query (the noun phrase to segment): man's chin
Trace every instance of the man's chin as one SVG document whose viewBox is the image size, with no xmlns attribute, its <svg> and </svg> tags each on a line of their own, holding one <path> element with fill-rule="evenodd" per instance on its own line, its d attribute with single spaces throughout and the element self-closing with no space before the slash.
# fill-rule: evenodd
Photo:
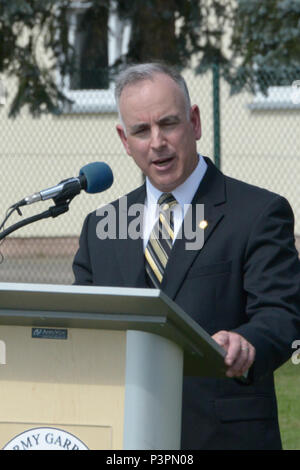
<svg viewBox="0 0 300 470">
<path fill-rule="evenodd" d="M 149 178 L 153 186 L 157 188 L 159 190 L 163 192 L 171 192 L 179 186 L 180 184 L 177 179 L 167 178 L 159 177 L 161 178 Z"/>
</svg>

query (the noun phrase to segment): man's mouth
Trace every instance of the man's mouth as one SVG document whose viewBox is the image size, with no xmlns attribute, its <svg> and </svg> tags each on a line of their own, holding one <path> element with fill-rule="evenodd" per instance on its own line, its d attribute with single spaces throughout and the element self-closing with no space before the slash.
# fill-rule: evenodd
<svg viewBox="0 0 300 470">
<path fill-rule="evenodd" d="M 165 157 L 162 157 L 154 161 L 153 160 L 153 164 L 157 165 L 158 166 L 162 166 L 162 167 L 166 165 L 174 159 L 174 156 L 169 156 Z"/>
</svg>

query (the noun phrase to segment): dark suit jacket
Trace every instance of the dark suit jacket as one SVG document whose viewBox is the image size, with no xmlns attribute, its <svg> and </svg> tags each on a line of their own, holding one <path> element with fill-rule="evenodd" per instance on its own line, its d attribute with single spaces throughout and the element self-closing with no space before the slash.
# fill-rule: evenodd
<svg viewBox="0 0 300 470">
<path fill-rule="evenodd" d="M 300 339 L 300 264 L 294 242 L 293 229 L 293 213 L 288 203 L 283 197 L 225 176 L 217 170 L 210 160 L 206 158 L 208 169 L 193 200 L 193 221 L 195 230 L 199 222 L 196 218 L 195 203 L 205 204 L 205 218 L 208 223 L 205 233 L 205 243 L 201 250 L 186 251 L 184 238 L 176 240 L 162 282 L 162 290 L 211 335 L 222 329 L 235 331 L 245 337 L 256 349 L 256 359 L 250 371 L 251 383 L 246 385 L 234 379 L 211 379 L 185 377 L 183 392 L 182 433 L 182 449 L 280 449 L 281 445 L 272 372 L 292 355 L 291 343 L 296 339 Z M 75 283 L 107 286 L 146 287 L 142 240 L 98 240 L 96 232 L 99 219 L 95 211 L 86 218 L 80 239 L 80 247 L 74 261 Z M 128 205 L 145 201 L 145 185 L 128 194 Z M 117 200 L 114 205 L 118 211 L 119 204 Z"/>
</svg>

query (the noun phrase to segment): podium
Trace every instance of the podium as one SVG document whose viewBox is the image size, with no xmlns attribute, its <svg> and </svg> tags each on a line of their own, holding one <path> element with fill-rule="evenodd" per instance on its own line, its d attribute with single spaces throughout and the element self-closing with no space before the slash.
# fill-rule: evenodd
<svg viewBox="0 0 300 470">
<path fill-rule="evenodd" d="M 162 292 L 156 289 L 113 288 L 109 287 L 0 283 L 0 449 L 30 450 L 51 449 L 61 450 L 84 449 L 106 450 L 135 449 L 180 449 L 182 381 L 184 375 L 225 377 L 224 350 L 195 322 L 177 305 Z"/>
</svg>

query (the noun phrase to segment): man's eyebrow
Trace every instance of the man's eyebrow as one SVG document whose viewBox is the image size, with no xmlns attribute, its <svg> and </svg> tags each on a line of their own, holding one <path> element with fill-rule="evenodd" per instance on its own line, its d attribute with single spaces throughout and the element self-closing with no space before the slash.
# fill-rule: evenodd
<svg viewBox="0 0 300 470">
<path fill-rule="evenodd" d="M 179 122 L 180 120 L 180 119 L 179 115 L 175 114 L 176 115 L 168 115 L 163 117 L 157 121 L 158 124 L 162 124 L 170 122 L 175 123 Z"/>
<path fill-rule="evenodd" d="M 180 122 L 180 118 L 179 116 L 175 114 L 176 115 L 170 115 L 164 116 L 157 121 L 157 125 L 162 125 L 168 123 L 175 123 Z M 133 134 L 139 131 L 148 129 L 151 126 L 146 122 L 140 122 L 142 123 L 135 124 L 129 127 L 129 131 Z"/>
<path fill-rule="evenodd" d="M 137 131 L 142 130 L 147 128 L 150 126 L 146 123 L 138 123 L 140 124 L 136 124 L 129 127 L 130 132 L 132 133 L 139 132 Z"/>
</svg>

